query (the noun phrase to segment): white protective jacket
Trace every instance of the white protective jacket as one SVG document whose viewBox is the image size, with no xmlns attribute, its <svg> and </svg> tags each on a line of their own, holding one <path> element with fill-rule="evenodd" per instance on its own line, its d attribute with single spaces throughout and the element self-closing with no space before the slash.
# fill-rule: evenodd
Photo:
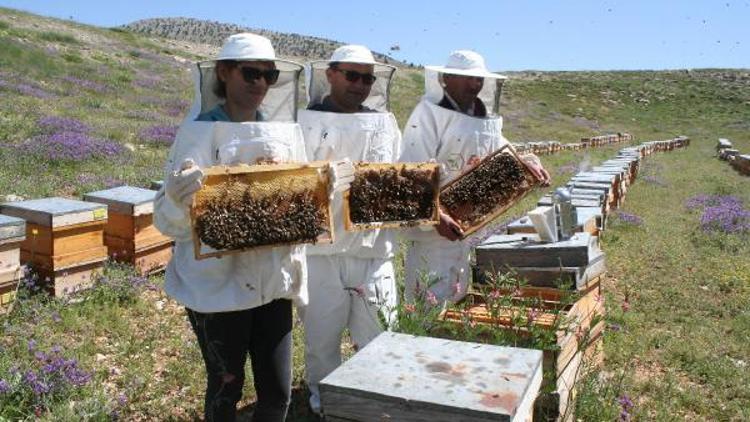
<svg viewBox="0 0 750 422">
<path fill-rule="evenodd" d="M 420 101 L 411 115 L 404 130 L 403 146 L 400 160 L 406 162 L 422 162 L 434 159 L 440 166 L 440 185 L 444 186 L 463 172 L 469 163 L 485 157 L 509 142 L 502 136 L 502 116 L 492 116 L 484 118 L 474 117 L 436 105 L 441 96 L 433 94 Z M 425 282 L 433 282 L 430 289 L 435 295 L 438 301 L 457 300 L 463 297 L 468 287 L 470 248 L 464 241 L 451 241 L 439 235 L 433 226 L 405 231 L 405 237 L 413 242 L 407 254 L 406 267 L 406 297 L 411 300 L 417 282 L 425 274 L 429 277 Z"/>
<path fill-rule="evenodd" d="M 354 113 L 350 114 L 307 110 L 300 110 L 297 115 L 304 134 L 307 156 L 312 160 L 337 160 L 348 158 L 353 162 L 396 162 L 400 148 L 401 134 L 394 115 L 388 112 Z M 344 227 L 343 204 L 343 193 L 337 192 L 333 199 L 332 206 L 334 222 L 334 244 L 309 245 L 307 253 L 311 255 L 343 255 L 361 258 L 375 258 L 386 259 L 394 256 L 394 234 L 391 230 L 346 231 Z"/>
<path fill-rule="evenodd" d="M 469 163 L 485 157 L 509 143 L 502 133 L 502 116 L 483 118 L 474 117 L 444 108 L 427 99 L 423 99 L 418 104 L 408 120 L 404 133 L 403 147 L 400 160 L 406 162 L 420 162 L 436 160 L 440 167 L 440 187 L 452 181 L 466 169 Z M 426 231 L 440 237 L 433 227 Z"/>
<path fill-rule="evenodd" d="M 254 308 L 278 299 L 291 299 L 304 304 L 307 300 L 305 245 L 262 248 L 219 258 L 195 259 L 189 210 L 169 197 L 163 187 L 157 194 L 155 201 L 154 223 L 161 232 L 175 239 L 173 256 L 166 270 L 165 288 L 167 293 L 185 306 L 199 312 L 224 312 Z M 201 104 L 200 89 L 193 108 L 179 129 L 165 168 L 166 175 L 178 170 L 185 159 L 192 158 L 199 167 L 204 168 L 219 164 L 256 163 L 258 159 L 274 159 L 281 162 L 307 162 L 302 133 L 298 124 L 292 121 L 280 122 L 252 122 L 242 123 L 193 121 L 201 110 L 210 109 L 215 104 Z M 195 82 L 200 85 L 199 73 Z"/>
</svg>

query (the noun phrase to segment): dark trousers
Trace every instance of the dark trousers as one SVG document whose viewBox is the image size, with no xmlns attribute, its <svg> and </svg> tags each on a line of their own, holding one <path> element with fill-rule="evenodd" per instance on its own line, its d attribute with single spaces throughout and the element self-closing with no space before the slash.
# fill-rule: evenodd
<svg viewBox="0 0 750 422">
<path fill-rule="evenodd" d="M 290 300 L 276 300 L 260 307 L 240 311 L 216 313 L 200 313 L 187 308 L 188 316 L 199 343 L 207 372 L 207 382 L 204 411 L 206 421 L 236 421 L 236 406 L 241 397 L 245 377 L 244 368 L 248 352 L 251 359 L 254 382 L 257 398 L 254 420 L 258 422 L 275 421 L 284 421 L 290 401 L 291 394 L 292 304 Z"/>
</svg>

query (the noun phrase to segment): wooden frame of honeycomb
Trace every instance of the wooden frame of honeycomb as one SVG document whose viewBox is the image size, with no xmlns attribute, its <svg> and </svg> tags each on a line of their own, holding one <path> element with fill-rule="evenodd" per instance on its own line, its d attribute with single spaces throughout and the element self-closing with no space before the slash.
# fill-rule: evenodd
<svg viewBox="0 0 750 422">
<path fill-rule="evenodd" d="M 410 227 L 426 225 L 435 225 L 439 223 L 439 165 L 434 163 L 356 163 L 355 168 L 355 179 L 351 188 L 344 193 L 343 206 L 343 215 L 346 231 L 368 230 L 384 228 Z M 414 214 L 416 218 L 403 218 L 395 220 L 377 220 L 355 221 L 363 219 L 355 210 L 357 200 L 354 196 L 360 191 L 359 181 L 363 179 L 367 172 L 375 172 L 382 177 L 374 181 L 376 185 L 383 182 L 383 174 L 390 170 L 395 171 L 398 176 L 403 177 L 404 172 L 426 172 L 430 189 L 429 207 L 425 200 L 419 206 L 419 199 L 410 195 L 400 204 L 393 201 L 387 203 L 386 207 L 393 205 L 400 208 L 369 210 L 370 214 L 380 214 L 397 213 Z M 377 189 L 375 195 L 381 204 L 386 204 L 383 190 L 377 186 L 371 185 L 370 189 Z M 429 212 L 429 218 L 416 216 L 421 212 L 425 216 Z M 420 186 L 412 186 L 412 189 L 418 189 Z"/>
<path fill-rule="evenodd" d="M 254 249 L 304 243 L 333 242 L 333 228 L 329 198 L 329 162 L 304 163 L 216 166 L 204 169 L 205 178 L 202 187 L 195 195 L 191 209 L 191 218 L 195 256 L 197 260 L 232 254 Z"/>
<path fill-rule="evenodd" d="M 461 227 L 463 231 L 463 238 L 479 230 L 520 200 L 540 182 L 526 166 L 515 152 L 510 145 L 505 145 L 480 161 L 477 165 L 468 169 L 441 189 L 440 196 L 440 204 L 441 210 L 452 217 Z M 502 186 L 503 181 L 513 178 L 512 186 Z M 509 187 L 514 189 L 509 193 L 505 193 Z M 502 164 L 505 168 L 492 168 Z"/>
</svg>

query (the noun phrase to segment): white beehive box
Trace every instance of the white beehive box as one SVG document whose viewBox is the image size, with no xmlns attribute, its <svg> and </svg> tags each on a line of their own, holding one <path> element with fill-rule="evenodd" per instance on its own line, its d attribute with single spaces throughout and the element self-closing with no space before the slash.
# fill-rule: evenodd
<svg viewBox="0 0 750 422">
<path fill-rule="evenodd" d="M 327 420 L 442 422 L 467 421 L 521 421 L 532 420 L 533 408 L 542 380 L 542 351 L 497 346 L 384 332 L 323 380 L 320 384 L 322 403 Z"/>
</svg>

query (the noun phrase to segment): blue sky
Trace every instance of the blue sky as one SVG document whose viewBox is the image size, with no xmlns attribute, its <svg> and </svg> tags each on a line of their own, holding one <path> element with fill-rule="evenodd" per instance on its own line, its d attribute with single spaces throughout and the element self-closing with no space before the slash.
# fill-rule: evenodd
<svg viewBox="0 0 750 422">
<path fill-rule="evenodd" d="M 199 1 L 189 0 L 175 1 L 131 0 L 124 2 L 81 0 L 50 1 L 30 0 L 0 0 L 0 5 L 100 26 L 116 26 L 144 18 L 185 16 L 239 24 L 245 26 L 318 36 L 345 42 L 364 44 L 377 51 L 386 52 L 395 44 L 401 48 L 392 55 L 405 61 L 423 64 L 442 64 L 451 50 L 462 48 L 474 49 L 484 55 L 490 68 L 497 70 L 663 69 L 717 67 L 750 68 L 750 1 L 661 1 L 655 0 L 605 1 L 408 1 L 374 0 L 322 1 Z"/>
</svg>

